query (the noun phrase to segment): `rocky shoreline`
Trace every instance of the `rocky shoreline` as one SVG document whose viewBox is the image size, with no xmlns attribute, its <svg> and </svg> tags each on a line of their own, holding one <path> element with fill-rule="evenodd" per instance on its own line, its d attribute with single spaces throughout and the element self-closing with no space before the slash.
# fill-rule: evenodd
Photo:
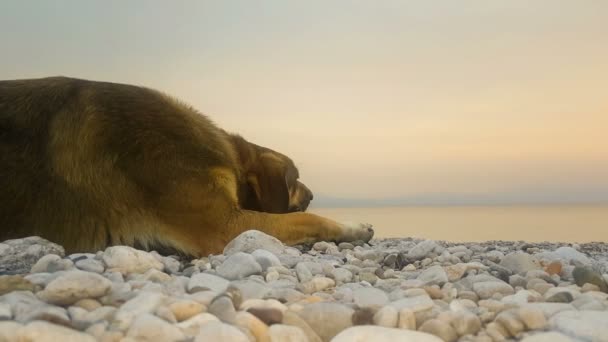
<svg viewBox="0 0 608 342">
<path fill-rule="evenodd" d="M 311 246 L 286 247 L 274 238 L 257 231 L 247 231 L 226 246 L 223 254 L 192 260 L 118 246 L 91 254 L 65 255 L 62 247 L 37 237 L 0 242 L 0 341 L 297 341 L 414 341 L 418 342 L 461 341 L 489 342 L 494 341 L 556 342 L 577 341 L 608 341 L 608 243 L 571 244 L 492 241 L 480 243 L 454 243 L 406 238 L 373 240 L 369 243 L 339 243 L 319 242 Z"/>
</svg>

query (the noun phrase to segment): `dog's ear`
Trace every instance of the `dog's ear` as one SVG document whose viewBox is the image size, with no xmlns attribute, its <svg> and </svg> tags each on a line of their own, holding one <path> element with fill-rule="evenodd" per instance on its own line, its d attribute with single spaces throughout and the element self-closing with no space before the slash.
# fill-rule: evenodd
<svg viewBox="0 0 608 342">
<path fill-rule="evenodd" d="M 247 179 L 248 184 L 254 192 L 257 199 L 260 210 L 264 212 L 273 213 L 287 213 L 289 205 L 289 192 L 286 180 L 283 163 L 275 157 L 269 154 L 261 154 L 252 172 L 248 172 Z"/>
</svg>

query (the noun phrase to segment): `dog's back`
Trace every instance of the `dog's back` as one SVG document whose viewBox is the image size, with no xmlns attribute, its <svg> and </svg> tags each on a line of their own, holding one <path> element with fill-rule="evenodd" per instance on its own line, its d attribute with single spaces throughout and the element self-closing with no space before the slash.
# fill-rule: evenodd
<svg viewBox="0 0 608 342">
<path fill-rule="evenodd" d="M 205 117 L 156 91 L 136 86 L 55 77 L 42 79 L 7 81 L 0 82 L 0 240 L 30 235 L 51 236 L 69 250 L 88 250 L 118 243 L 137 245 L 139 240 L 145 244 L 145 235 L 162 228 L 153 213 L 156 203 L 174 182 L 184 178 L 189 171 L 206 170 L 215 165 L 231 167 L 234 163 L 220 131 Z"/>
</svg>

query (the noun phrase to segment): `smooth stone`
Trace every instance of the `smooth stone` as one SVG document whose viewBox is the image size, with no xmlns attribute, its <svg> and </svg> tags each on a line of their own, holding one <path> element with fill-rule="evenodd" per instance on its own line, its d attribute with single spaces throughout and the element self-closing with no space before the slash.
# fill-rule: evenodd
<svg viewBox="0 0 608 342">
<path fill-rule="evenodd" d="M 539 333 L 525 337 L 520 342 L 575 342 L 571 338 L 567 336 L 557 332 L 547 332 L 545 333 Z"/>
<path fill-rule="evenodd" d="M 608 341 L 608 311 L 565 311 L 555 314 L 549 321 L 550 329 L 587 341 Z"/>
<path fill-rule="evenodd" d="M 378 278 L 374 273 L 370 272 L 364 272 L 366 271 L 359 273 L 359 280 L 361 281 L 365 281 L 372 285 L 376 283 L 378 279 Z"/>
<path fill-rule="evenodd" d="M 271 325 L 281 323 L 283 319 L 283 313 L 281 310 L 274 308 L 252 307 L 246 310 L 255 316 L 267 325 Z"/>
<path fill-rule="evenodd" d="M 496 316 L 495 322 L 499 324 L 506 329 L 510 336 L 517 337 L 521 332 L 525 330 L 525 326 L 513 310 L 508 310 L 500 313 Z"/>
<path fill-rule="evenodd" d="M 70 305 L 81 299 L 90 298 L 96 298 L 106 295 L 111 288 L 112 282 L 100 275 L 93 273 L 76 270 L 67 271 L 60 276 L 54 279 L 46 286 L 44 290 L 37 293 L 37 296 L 42 300 L 49 303 L 61 305 Z"/>
<path fill-rule="evenodd" d="M 426 285 L 437 285 L 441 286 L 447 282 L 448 282 L 448 276 L 445 270 L 440 265 L 436 265 L 430 267 L 426 269 L 419 275 L 417 279 L 422 281 Z"/>
<path fill-rule="evenodd" d="M 269 327 L 269 336 L 271 342 L 308 342 L 308 338 L 300 328 L 283 324 L 275 324 Z"/>
<path fill-rule="evenodd" d="M 9 320 L 13 318 L 11 307 L 8 303 L 4 303 L 0 302 L 0 321 Z"/>
<path fill-rule="evenodd" d="M 447 342 L 453 342 L 458 339 L 458 335 L 449 323 L 436 319 L 429 319 L 421 325 L 418 331 L 428 333 L 436 336 Z"/>
<path fill-rule="evenodd" d="M 171 257 L 162 257 L 160 261 L 161 261 L 162 264 L 163 262 L 164 270 L 170 274 L 176 274 L 180 271 L 181 267 L 181 262 Z"/>
<path fill-rule="evenodd" d="M 55 254 L 61 257 L 65 256 L 65 251 L 63 247 L 47 240 L 36 236 L 32 236 L 27 238 L 19 239 L 7 240 L 0 243 L 0 274 L 10 275 L 19 274 L 25 274 L 29 272 L 34 264 L 42 257 L 49 254 Z"/>
<path fill-rule="evenodd" d="M 389 328 L 393 328 L 397 326 L 399 318 L 399 312 L 394 306 L 386 305 L 379 310 L 374 314 L 373 321 L 375 325 L 381 326 Z"/>
<path fill-rule="evenodd" d="M 12 321 L 0 321 L 0 341 L 4 342 L 19 341 L 19 333 L 22 327 L 22 325 L 16 322 Z"/>
<path fill-rule="evenodd" d="M 459 336 L 470 335 L 475 335 L 482 328 L 482 324 L 478 316 L 470 312 L 466 311 L 456 313 L 450 322 L 450 323 L 454 330 Z"/>
<path fill-rule="evenodd" d="M 526 307 L 521 307 L 516 310 L 516 315 L 522 322 L 526 326 L 527 330 L 538 330 L 545 329 L 548 323 L 544 314 L 543 311 L 538 308 Z"/>
<path fill-rule="evenodd" d="M 238 311 L 235 318 L 236 319 L 235 324 L 237 326 L 247 330 L 251 332 L 251 333 L 257 341 L 268 341 L 268 326 L 263 322 L 259 319 L 250 313 L 243 311 Z"/>
<path fill-rule="evenodd" d="M 0 296 L 14 291 L 34 291 L 35 285 L 30 281 L 26 279 L 20 275 L 0 275 Z"/>
<path fill-rule="evenodd" d="M 521 306 L 521 308 L 526 308 L 537 309 L 543 312 L 544 316 L 547 318 L 549 318 L 556 314 L 560 312 L 567 311 L 572 311 L 577 309 L 573 305 L 566 303 L 529 303 Z"/>
<path fill-rule="evenodd" d="M 215 322 L 220 322 L 218 318 L 211 314 L 207 313 L 200 313 L 184 321 L 177 323 L 176 325 L 185 335 L 189 337 L 193 337 L 197 335 L 200 329 L 200 327 L 207 323 L 212 321 Z"/>
<path fill-rule="evenodd" d="M 266 271 L 270 267 L 282 265 L 279 259 L 275 254 L 263 249 L 257 249 L 251 253 L 257 263 L 262 267 L 262 271 Z"/>
<path fill-rule="evenodd" d="M 434 304 L 433 300 L 428 296 L 425 291 L 425 294 L 417 296 L 403 298 L 399 300 L 390 303 L 390 305 L 394 307 L 398 310 L 400 310 L 404 308 L 408 308 L 414 312 L 423 311 L 433 308 Z"/>
<path fill-rule="evenodd" d="M 333 342 L 366 342 L 370 341 L 379 342 L 443 342 L 442 339 L 431 334 L 415 331 L 402 329 L 381 327 L 369 325 L 351 327 L 341 332 L 330 341 Z"/>
<path fill-rule="evenodd" d="M 357 289 L 353 291 L 353 299 L 355 304 L 361 308 L 372 307 L 379 307 L 383 306 L 389 302 L 388 295 L 383 291 L 375 288 L 369 287 L 371 288 L 363 288 Z"/>
<path fill-rule="evenodd" d="M 338 334 L 341 331 L 353 325 L 352 318 L 354 311 L 352 308 L 338 303 L 328 303 L 321 302 L 305 305 L 298 314 L 317 334 L 323 341 L 328 341 Z"/>
<path fill-rule="evenodd" d="M 436 242 L 432 240 L 424 240 L 413 247 L 407 252 L 407 257 L 412 260 L 420 260 L 426 257 L 432 253 L 440 254 L 444 248 L 442 247 Z"/>
<path fill-rule="evenodd" d="M 63 326 L 41 321 L 34 321 L 18 330 L 19 341 L 54 342 L 60 341 L 63 342 L 95 342 L 96 340 L 93 336 Z"/>
<path fill-rule="evenodd" d="M 103 263 L 98 260 L 89 258 L 85 259 L 79 260 L 75 263 L 76 268 L 77 268 L 83 271 L 91 272 L 100 274 L 104 272 L 105 268 L 103 264 Z"/>
<path fill-rule="evenodd" d="M 166 296 L 160 293 L 150 292 L 139 292 L 136 296 L 123 304 L 116 313 L 113 321 L 120 330 L 124 330 L 128 328 L 136 317 L 148 313 L 152 313 L 166 300 Z"/>
<path fill-rule="evenodd" d="M 163 342 L 166 341 L 177 341 L 184 340 L 186 337 L 180 329 L 166 321 L 152 314 L 147 313 L 137 317 L 129 328 L 126 335 L 128 337 L 136 340 L 153 341 Z"/>
<path fill-rule="evenodd" d="M 354 249 L 354 245 L 348 242 L 342 242 L 338 244 L 338 247 L 340 251 L 345 250 L 350 250 Z"/>
<path fill-rule="evenodd" d="M 250 342 L 250 341 L 246 334 L 237 328 L 229 324 L 224 323 L 220 322 L 211 321 L 204 324 L 200 327 L 199 333 L 195 336 L 194 342 L 206 342 L 210 341 L 219 342 Z"/>
<path fill-rule="evenodd" d="M 62 307 L 55 306 L 51 305 L 44 305 L 42 306 L 35 306 L 31 308 L 29 312 L 25 312 L 17 317 L 17 321 L 24 323 L 34 321 L 45 321 L 56 324 L 67 326 L 70 324 L 70 318 L 67 312 L 67 310 Z"/>
<path fill-rule="evenodd" d="M 228 256 L 240 252 L 251 253 L 258 249 L 266 250 L 276 255 L 282 254 L 285 250 L 285 246 L 276 238 L 257 230 L 249 230 L 240 234 L 226 245 L 223 251 L 223 254 Z"/>
<path fill-rule="evenodd" d="M 403 308 L 399 310 L 397 327 L 401 329 L 416 330 L 417 325 L 415 312 L 408 308 Z"/>
<path fill-rule="evenodd" d="M 321 342 L 321 338 L 318 335 L 310 326 L 310 325 L 297 314 L 291 311 L 286 311 L 283 315 L 283 324 L 299 327 L 304 333 L 307 337 L 309 342 Z"/>
<path fill-rule="evenodd" d="M 520 252 L 516 252 L 508 254 L 500 261 L 499 265 L 507 269 L 513 273 L 518 274 L 525 273 L 531 270 L 536 270 L 541 268 L 540 262 L 533 256 L 527 253 L 519 251 Z"/>
<path fill-rule="evenodd" d="M 230 283 L 229 281 L 223 278 L 216 275 L 205 273 L 199 273 L 193 275 L 188 283 L 187 288 L 188 292 L 192 293 L 194 292 L 210 290 L 210 291 L 218 293 L 224 292 L 228 287 Z"/>
<path fill-rule="evenodd" d="M 564 292 L 566 291 L 562 292 L 559 292 L 554 294 L 550 296 L 546 299 L 546 302 L 563 303 L 569 303 L 573 301 L 574 300 L 573 295 L 569 292 Z"/>
<path fill-rule="evenodd" d="M 557 260 L 562 261 L 566 264 L 573 264 L 576 266 L 587 266 L 591 265 L 591 260 L 584 254 L 571 247 L 566 246 L 562 246 L 551 252 L 543 252 L 536 255 L 542 260 L 554 261 Z"/>
<path fill-rule="evenodd" d="M 175 319 L 179 322 L 183 321 L 192 317 L 193 316 L 202 312 L 206 309 L 205 306 L 200 303 L 193 300 L 178 300 L 168 305 L 168 307 L 171 311 L 175 317 Z"/>
<path fill-rule="evenodd" d="M 324 252 L 331 246 L 333 245 L 328 242 L 324 241 L 320 241 L 313 244 L 312 249 L 317 251 Z"/>
<path fill-rule="evenodd" d="M 313 274 L 312 273 L 309 269 L 304 263 L 300 262 L 294 267 L 297 276 L 300 282 L 304 283 L 312 279 L 313 278 Z"/>
<path fill-rule="evenodd" d="M 30 273 L 41 273 L 50 272 L 48 269 L 50 263 L 58 261 L 62 259 L 62 257 L 58 255 L 54 254 L 48 254 L 43 256 L 31 267 L 29 274 Z"/>
<path fill-rule="evenodd" d="M 109 271 L 115 271 L 123 274 L 134 273 L 144 273 L 152 268 L 163 271 L 164 265 L 153 256 L 150 253 L 126 246 L 114 246 L 106 248 L 101 257 L 106 266 Z"/>
<path fill-rule="evenodd" d="M 227 323 L 234 324 L 236 315 L 236 311 L 233 303 L 230 297 L 223 295 L 213 300 L 208 308 L 208 312 L 212 314 L 218 318 L 223 322 Z"/>
<path fill-rule="evenodd" d="M 310 294 L 322 291 L 328 288 L 335 286 L 335 280 L 325 277 L 313 277 L 310 281 L 303 283 L 297 284 L 297 289 L 306 294 Z"/>
<path fill-rule="evenodd" d="M 572 275 L 575 281 L 578 286 L 582 286 L 587 283 L 595 285 L 599 287 L 602 292 L 608 292 L 608 286 L 605 279 L 602 276 L 602 275 L 588 267 L 584 267 L 576 266 L 572 272 Z"/>
<path fill-rule="evenodd" d="M 510 295 L 515 293 L 514 289 L 508 284 L 504 282 L 500 281 L 485 281 L 481 282 L 477 282 L 473 284 L 473 289 L 478 296 L 482 299 L 487 299 L 492 297 L 496 293 L 504 295 Z"/>
<path fill-rule="evenodd" d="M 262 272 L 262 268 L 251 254 L 240 252 L 236 252 L 228 257 L 216 270 L 219 276 L 231 280 L 241 279 L 253 274 L 258 274 Z"/>
<path fill-rule="evenodd" d="M 332 272 L 331 276 L 335 281 L 337 283 L 347 283 L 352 281 L 353 277 L 353 276 L 352 272 L 345 268 L 338 267 L 340 268 L 335 268 Z"/>
</svg>

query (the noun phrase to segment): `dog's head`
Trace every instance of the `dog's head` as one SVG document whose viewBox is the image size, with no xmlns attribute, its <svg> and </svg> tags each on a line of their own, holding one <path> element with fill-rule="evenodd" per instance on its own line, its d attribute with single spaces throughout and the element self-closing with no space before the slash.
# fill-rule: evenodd
<svg viewBox="0 0 608 342">
<path fill-rule="evenodd" d="M 311 190 L 299 180 L 299 172 L 293 161 L 286 156 L 273 150 L 250 143 L 238 136 L 233 136 L 232 139 L 242 164 L 243 188 L 240 192 L 240 204 L 244 209 L 275 213 L 284 213 L 300 211 L 305 211 L 313 197 Z"/>
</svg>

